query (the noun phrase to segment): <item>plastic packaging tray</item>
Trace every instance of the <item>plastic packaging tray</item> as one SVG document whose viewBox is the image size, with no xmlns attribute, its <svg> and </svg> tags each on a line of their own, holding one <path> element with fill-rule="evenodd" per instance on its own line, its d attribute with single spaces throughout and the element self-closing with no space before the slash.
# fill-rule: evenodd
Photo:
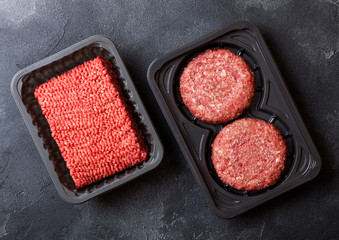
<svg viewBox="0 0 339 240">
<path fill-rule="evenodd" d="M 53 182 L 61 198 L 70 203 L 81 203 L 106 192 L 123 184 L 157 167 L 161 161 L 163 156 L 163 147 L 143 104 L 113 42 L 101 35 L 95 35 L 71 46 L 51 56 L 21 70 L 12 78 L 11 87 L 12 94 L 25 122 Z M 60 74 L 98 56 L 102 56 L 107 60 L 111 61 L 114 69 L 118 76 L 118 80 L 121 86 L 128 105 L 132 110 L 135 118 L 142 131 L 149 149 L 149 159 L 135 166 L 97 182 L 80 189 L 76 188 L 55 141 L 51 136 L 50 129 L 46 119 L 42 114 L 41 108 L 34 96 L 34 91 L 37 86 Z"/>
<path fill-rule="evenodd" d="M 153 61 L 148 70 L 148 80 L 152 90 L 178 143 L 209 206 L 217 216 L 225 218 L 233 217 L 306 182 L 315 177 L 319 172 L 321 165 L 321 159 L 308 133 L 292 98 L 264 40 L 257 27 L 248 20 L 241 20 L 223 28 L 179 49 L 165 55 Z M 244 58 L 251 67 L 255 76 L 256 91 L 251 106 L 238 118 L 249 117 L 260 119 L 273 123 L 282 133 L 285 139 L 288 150 L 286 166 L 281 178 L 274 186 L 255 192 L 240 191 L 229 187 L 222 182 L 216 174 L 210 157 L 211 153 L 211 145 L 215 137 L 226 124 L 211 124 L 200 121 L 194 117 L 183 103 L 180 95 L 179 86 L 180 75 L 189 61 L 201 52 L 213 48 L 225 48 L 233 51 Z"/>
</svg>

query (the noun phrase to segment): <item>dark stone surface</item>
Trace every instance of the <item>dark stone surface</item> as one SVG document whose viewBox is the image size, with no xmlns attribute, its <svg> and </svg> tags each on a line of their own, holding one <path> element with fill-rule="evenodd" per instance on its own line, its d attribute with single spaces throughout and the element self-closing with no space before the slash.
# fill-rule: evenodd
<svg viewBox="0 0 339 240">
<path fill-rule="evenodd" d="M 0 5 L 0 209 L 0 239 L 204 239 L 339 239 L 339 165 L 339 0 L 264 0 L 222 1 L 218 0 L 154 1 L 149 0 L 135 1 L 83 1 L 1 0 Z M 259 26 L 274 56 L 319 151 L 323 161 L 323 167 L 318 177 L 310 182 L 295 189 L 233 219 L 219 219 L 210 212 L 174 138 L 165 121 L 146 81 L 146 71 L 152 60 L 240 18 L 248 18 Z M 60 200 L 10 93 L 10 82 L 14 74 L 20 69 L 46 57 L 94 34 L 104 34 L 115 42 L 124 60 L 161 137 L 166 150 L 163 162 L 156 170 L 118 189 L 80 205 L 70 205 Z"/>
</svg>

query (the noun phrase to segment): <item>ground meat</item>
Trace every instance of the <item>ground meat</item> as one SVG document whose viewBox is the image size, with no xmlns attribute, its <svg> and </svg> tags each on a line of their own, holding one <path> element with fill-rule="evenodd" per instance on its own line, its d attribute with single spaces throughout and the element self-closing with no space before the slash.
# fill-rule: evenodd
<svg viewBox="0 0 339 240">
<path fill-rule="evenodd" d="M 284 169 L 285 165 L 287 148 L 284 140 L 279 130 L 277 130 L 273 124 L 260 120 L 248 118 L 244 118 L 236 121 L 224 127 L 215 139 L 212 145 L 212 162 L 218 176 L 223 182 L 236 189 L 250 191 L 259 190 L 275 184 L 280 177 Z"/>
<path fill-rule="evenodd" d="M 254 85 L 254 75 L 252 70 L 242 57 L 229 50 L 223 49 L 210 49 L 202 53 L 189 62 L 180 77 L 180 93 L 184 103 L 195 117 L 203 121 L 211 123 L 224 123 L 236 118 L 242 113 L 244 109 L 248 108 L 254 95 L 255 86 Z"/>
<path fill-rule="evenodd" d="M 55 140 L 59 148 L 77 188 L 90 184 L 146 160 L 148 150 L 141 132 L 133 118 L 130 111 L 126 105 L 117 80 L 117 76 L 113 70 L 110 62 L 105 60 L 101 57 L 97 57 L 57 77 L 51 79 L 47 82 L 37 87 L 34 94 L 49 124 L 52 136 Z"/>
</svg>

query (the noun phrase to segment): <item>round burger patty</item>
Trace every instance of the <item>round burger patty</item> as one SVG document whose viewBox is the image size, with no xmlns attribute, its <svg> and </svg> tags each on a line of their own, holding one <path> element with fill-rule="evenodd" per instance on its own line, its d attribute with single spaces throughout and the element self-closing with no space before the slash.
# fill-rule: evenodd
<svg viewBox="0 0 339 240">
<path fill-rule="evenodd" d="M 254 95 L 255 86 L 254 85 L 254 75 L 252 70 L 242 57 L 227 49 L 209 49 L 192 59 L 185 68 L 180 78 L 180 93 L 184 103 L 195 117 L 203 121 L 211 123 L 224 123 L 236 118 L 242 113 L 244 109 L 248 108 Z"/>
<path fill-rule="evenodd" d="M 217 174 L 222 181 L 232 187 L 239 190 L 253 191 L 265 188 L 275 184 L 280 177 L 284 169 L 285 165 L 287 149 L 285 142 L 279 130 L 271 123 L 256 119 L 249 118 L 245 118 L 236 121 L 224 127 L 217 136 L 212 144 L 212 162 Z"/>
</svg>

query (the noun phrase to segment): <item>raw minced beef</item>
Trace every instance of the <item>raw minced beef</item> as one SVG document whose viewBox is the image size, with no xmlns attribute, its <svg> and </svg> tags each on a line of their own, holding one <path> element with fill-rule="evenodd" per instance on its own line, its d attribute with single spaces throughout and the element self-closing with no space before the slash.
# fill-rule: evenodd
<svg viewBox="0 0 339 240">
<path fill-rule="evenodd" d="M 180 77 L 180 93 L 184 103 L 195 117 L 203 121 L 211 123 L 224 123 L 238 117 L 245 109 L 249 107 L 254 95 L 255 86 L 254 85 L 254 75 L 252 70 L 242 57 L 229 50 L 220 48 L 218 49 L 209 49 L 195 57 L 188 63 Z"/>
<path fill-rule="evenodd" d="M 34 94 L 49 124 L 52 136 L 55 140 L 59 148 L 77 188 L 85 186 L 142 162 L 147 158 L 148 150 L 141 132 L 133 118 L 131 113 L 126 105 L 115 73 L 110 62 L 105 60 L 101 57 L 97 57 L 60 75 L 37 87 Z"/>
<path fill-rule="evenodd" d="M 250 191 L 259 190 L 274 185 L 279 179 L 284 169 L 285 165 L 287 148 L 284 140 L 279 130 L 271 123 L 256 119 L 248 118 L 244 118 L 236 121 L 224 127 L 215 139 L 212 145 L 212 162 L 218 176 L 223 182 L 236 189 Z"/>
</svg>

